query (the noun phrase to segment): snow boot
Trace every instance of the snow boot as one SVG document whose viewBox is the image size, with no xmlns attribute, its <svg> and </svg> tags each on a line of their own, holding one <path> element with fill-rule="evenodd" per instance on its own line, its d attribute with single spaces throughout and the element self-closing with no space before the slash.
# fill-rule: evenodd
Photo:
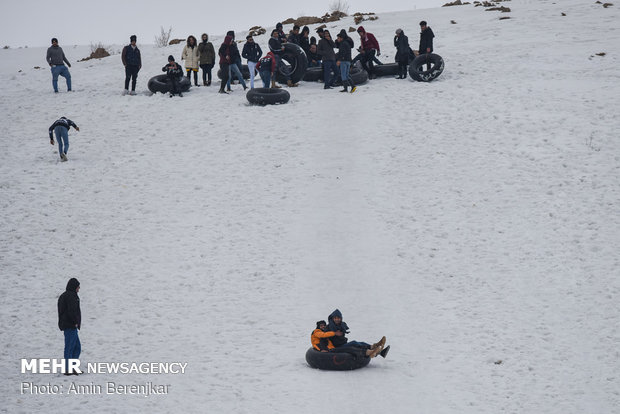
<svg viewBox="0 0 620 414">
<path fill-rule="evenodd" d="M 281 88 L 278 84 L 277 86 L 275 79 L 272 79 L 271 82 L 271 88 Z"/>
<path fill-rule="evenodd" d="M 372 345 L 370 349 L 373 350 L 379 347 L 383 347 L 386 341 L 386 337 L 384 335 L 378 342 Z"/>
<path fill-rule="evenodd" d="M 389 351 L 390 347 L 390 345 L 389 345 L 381 351 L 380 354 L 383 358 L 387 358 L 386 357 Z"/>
<path fill-rule="evenodd" d="M 373 358 L 377 356 L 382 350 L 382 348 L 380 347 L 378 347 L 373 350 L 374 349 L 368 349 L 366 352 L 366 356 Z"/>
</svg>

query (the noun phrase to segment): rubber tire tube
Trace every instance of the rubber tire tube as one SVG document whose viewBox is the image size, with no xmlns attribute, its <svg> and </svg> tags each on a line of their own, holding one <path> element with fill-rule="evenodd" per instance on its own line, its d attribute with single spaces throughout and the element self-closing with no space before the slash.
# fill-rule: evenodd
<svg viewBox="0 0 620 414">
<path fill-rule="evenodd" d="M 288 102 L 290 98 L 289 92 L 283 89 L 275 88 L 254 88 L 247 91 L 246 97 L 251 104 L 260 105 L 284 104 Z"/>
</svg>

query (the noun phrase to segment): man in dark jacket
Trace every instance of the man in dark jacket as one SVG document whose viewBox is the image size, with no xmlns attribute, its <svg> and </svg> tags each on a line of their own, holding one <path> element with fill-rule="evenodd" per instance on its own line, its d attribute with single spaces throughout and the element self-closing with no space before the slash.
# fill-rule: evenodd
<svg viewBox="0 0 620 414">
<path fill-rule="evenodd" d="M 229 68 L 232 62 L 231 54 L 231 50 L 232 36 L 228 35 L 225 38 L 218 51 L 218 54 L 220 58 L 219 65 L 220 63 L 221 80 L 221 84 L 220 89 L 218 93 L 223 94 L 227 93 L 224 88 L 226 84 L 229 79 Z"/>
<path fill-rule="evenodd" d="M 65 344 L 64 351 L 65 367 L 65 371 L 68 371 L 69 359 L 79 359 L 81 351 L 81 344 L 79 339 L 78 332 L 81 326 L 81 317 L 80 300 L 78 294 L 80 287 L 79 281 L 75 278 L 71 278 L 67 284 L 65 292 L 61 294 L 58 300 L 58 315 L 59 319 L 58 324 L 60 330 L 64 332 Z M 65 372 L 65 375 L 79 375 L 74 371 L 73 373 Z"/>
<path fill-rule="evenodd" d="M 394 45 L 397 50 L 396 54 L 395 59 L 399 66 L 399 70 L 397 79 L 407 79 L 407 67 L 409 60 L 409 54 L 410 46 L 409 48 L 408 37 L 404 33 L 402 29 L 397 29 L 396 34 L 394 38 Z"/>
<path fill-rule="evenodd" d="M 130 44 L 123 48 L 121 57 L 125 70 L 126 77 L 125 80 L 125 87 L 123 93 L 124 96 L 128 93 L 131 95 L 136 95 L 135 90 L 138 73 L 141 68 L 141 54 L 136 45 L 137 38 L 135 34 L 130 37 Z M 129 84 L 131 78 L 132 86 L 131 92 L 129 92 Z"/>
<path fill-rule="evenodd" d="M 331 342 L 335 348 L 348 347 L 354 347 L 369 350 L 377 350 L 377 354 L 381 353 L 384 358 L 383 350 L 387 354 L 387 348 L 383 349 L 386 339 L 384 336 L 377 343 L 370 345 L 364 342 L 352 341 L 348 341 L 345 335 L 349 332 L 349 327 L 342 319 L 342 313 L 337 309 L 329 315 L 328 320 L 327 331 L 342 332 L 342 335 L 338 335 L 331 338 Z"/>
<path fill-rule="evenodd" d="M 299 32 L 300 31 L 300 27 L 298 25 L 294 25 L 292 30 L 289 34 L 288 39 L 287 37 L 287 42 L 299 45 L 301 45 L 301 36 Z"/>
<path fill-rule="evenodd" d="M 299 44 L 302 49 L 307 55 L 310 47 L 309 30 L 308 26 L 304 26 L 304 27 L 301 32 L 299 39 Z"/>
<path fill-rule="evenodd" d="M 351 86 L 351 93 L 355 92 L 356 87 L 350 75 L 351 57 L 351 50 L 353 41 L 348 36 L 344 30 L 341 30 L 337 37 L 336 45 L 339 49 L 336 55 L 336 64 L 340 69 L 340 76 L 342 80 L 343 88 L 340 92 L 348 92 L 348 87 Z"/>
<path fill-rule="evenodd" d="M 247 63 L 250 74 L 250 88 L 253 89 L 254 87 L 254 80 L 256 72 L 256 66 L 262 55 L 262 50 L 258 44 L 254 42 L 252 35 L 245 36 L 247 41 L 243 48 L 242 57 L 247 59 Z"/>
<path fill-rule="evenodd" d="M 333 85 L 338 77 L 336 62 L 336 56 L 334 50 L 335 45 L 328 30 L 323 30 L 323 38 L 318 42 L 317 53 L 321 55 L 322 58 L 324 82 L 324 89 L 331 89 Z"/>
<path fill-rule="evenodd" d="M 176 63 L 174 58 L 171 54 L 168 58 L 168 64 L 163 67 L 162 71 L 167 73 L 167 75 L 172 85 L 172 89 L 170 93 L 170 97 L 174 96 L 174 94 L 178 93 L 179 97 L 183 96 L 180 90 L 179 85 L 179 78 L 183 76 L 183 71 L 180 65 Z"/>
<path fill-rule="evenodd" d="M 74 127 L 75 130 L 79 131 L 79 127 L 71 120 L 65 117 L 61 117 L 61 118 L 55 121 L 49 128 L 50 145 L 54 145 L 53 133 L 55 133 L 59 148 L 59 154 L 62 162 L 67 161 L 67 155 L 69 144 L 68 132 L 71 127 Z"/>
<path fill-rule="evenodd" d="M 421 21 L 420 23 L 421 31 L 420 36 L 419 51 L 419 55 L 428 54 L 433 53 L 433 42 L 434 34 L 431 28 L 427 26 L 427 21 Z M 427 70 L 431 70 L 431 63 L 429 62 L 427 66 Z"/>
<path fill-rule="evenodd" d="M 232 40 L 230 45 L 230 49 L 231 63 L 229 66 L 229 78 L 227 82 L 227 91 L 232 91 L 231 87 L 231 83 L 233 79 L 233 76 L 237 78 L 245 91 L 247 87 L 241 71 L 242 67 L 241 56 L 238 49 L 237 44 L 235 41 L 235 34 L 232 30 L 227 32 L 227 36 L 231 36 Z"/>
<path fill-rule="evenodd" d="M 68 92 L 72 90 L 71 85 L 71 75 L 65 64 L 66 63 L 68 67 L 72 66 L 65 56 L 62 48 L 58 46 L 58 41 L 55 37 L 51 39 L 52 46 L 47 49 L 46 59 L 51 68 L 51 72 L 53 77 L 52 82 L 55 93 L 58 93 L 58 76 L 63 76 L 66 80 L 67 88 Z"/>
<path fill-rule="evenodd" d="M 272 52 L 276 59 L 276 64 L 278 69 L 282 67 L 282 57 L 284 53 L 285 48 L 282 43 L 280 37 L 278 30 L 274 29 L 271 33 L 271 37 L 268 42 L 269 49 Z M 296 84 L 292 84 L 290 77 L 287 73 L 283 72 L 285 74 L 288 86 L 297 86 Z M 280 88 L 276 83 L 275 75 L 271 80 L 271 88 Z"/>
</svg>

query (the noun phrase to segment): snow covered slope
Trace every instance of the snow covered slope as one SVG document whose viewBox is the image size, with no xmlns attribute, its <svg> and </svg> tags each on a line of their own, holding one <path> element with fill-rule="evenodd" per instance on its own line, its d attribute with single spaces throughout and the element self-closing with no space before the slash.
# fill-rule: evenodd
<svg viewBox="0 0 620 414">
<path fill-rule="evenodd" d="M 124 75 L 119 55 L 78 63 L 89 48 L 62 45 L 70 61 L 75 92 L 53 94 L 44 49 L 0 50 L 0 108 L 5 134 L 0 166 L 1 373 L 3 397 L 0 412 L 103 412 L 312 413 L 324 410 L 343 413 L 614 413 L 620 405 L 619 217 L 620 187 L 620 70 L 620 4 L 605 8 L 593 1 L 567 0 L 563 2 L 516 0 L 502 3 L 513 11 L 503 14 L 470 5 L 386 14 L 364 26 L 378 37 L 386 63 L 393 58 L 392 35 L 400 26 L 417 50 L 419 21 L 425 19 L 436 33 L 435 51 L 444 57 L 447 68 L 438 80 L 428 84 L 385 78 L 374 80 L 348 96 L 309 82 L 291 90 L 290 104 L 265 108 L 249 106 L 239 85 L 230 96 L 217 95 L 217 88 L 193 88 L 181 99 L 149 94 L 145 83 L 162 68 L 171 53 L 179 59 L 182 45 L 159 49 L 144 45 L 138 97 L 120 96 Z M 62 333 L 57 329 L 56 302 L 70 276 L 81 280 L 83 362 L 187 361 L 184 375 L 88 374 L 78 377 L 20 374 L 20 358 L 62 358 Z M 387 359 L 377 358 L 364 370 L 342 373 L 308 369 L 304 357 L 314 323 L 339 307 L 351 328 L 350 338 L 372 342 L 386 334 L 392 349 Z M 102 385 L 109 381 L 124 384 L 170 384 L 168 395 L 65 395 L 71 383 Z M 47 137 L 47 127 L 61 115 L 73 119 L 82 130 L 70 133 L 69 162 L 61 164 Z M 65 396 L 20 394 L 21 383 L 64 385 Z M 353 25 L 350 18 L 329 25 L 333 33 Z"/>
</svg>

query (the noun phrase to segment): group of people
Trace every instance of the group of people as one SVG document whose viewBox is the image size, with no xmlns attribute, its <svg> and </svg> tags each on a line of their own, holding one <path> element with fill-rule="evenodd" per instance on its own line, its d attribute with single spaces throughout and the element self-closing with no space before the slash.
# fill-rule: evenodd
<svg viewBox="0 0 620 414">
<path fill-rule="evenodd" d="M 384 335 L 377 343 L 369 344 L 365 342 L 353 341 L 349 341 L 346 335 L 350 331 L 347 323 L 343 321 L 341 312 L 337 309 L 329 315 L 327 324 L 324 320 L 316 322 L 316 327 L 311 334 L 311 344 L 314 349 L 321 352 L 344 353 L 348 353 L 358 357 L 368 357 L 373 358 L 380 355 L 384 358 L 387 356 L 390 346 L 385 346 L 386 338 Z"/>
<path fill-rule="evenodd" d="M 308 67 L 322 67 L 324 89 L 331 89 L 338 80 L 342 80 L 343 92 L 354 92 L 356 87 L 349 73 L 352 65 L 359 61 L 371 80 L 377 77 L 373 66 L 383 64 L 378 58 L 381 54 L 379 43 L 374 35 L 366 31 L 362 25 L 357 28 L 360 42 L 357 55 L 352 59 L 352 52 L 355 45 L 353 40 L 343 28 L 333 40 L 330 31 L 322 28 L 316 30 L 319 40 L 311 36 L 309 27 L 294 25 L 288 36 L 284 33 L 282 23 L 278 23 L 272 32 L 268 44 L 270 49 L 264 56 L 262 50 L 251 35 L 246 36 L 246 41 L 240 54 L 234 31 L 229 31 L 216 53 L 214 45 L 209 41 L 208 34 L 202 33 L 200 44 L 192 34 L 188 38 L 181 55 L 189 82 L 193 73 L 194 86 L 198 86 L 198 71 L 202 68 L 202 86 L 210 86 L 212 82 L 212 70 L 218 57 L 221 73 L 221 80 L 219 92 L 224 94 L 231 91 L 231 80 L 236 77 L 245 90 L 247 86 L 242 73 L 242 58 L 246 58 L 250 76 L 250 88 L 254 88 L 255 75 L 259 74 L 265 88 L 278 88 L 275 77 L 276 71 L 283 66 L 284 43 L 296 44 L 304 51 L 308 60 Z M 136 44 L 137 39 L 136 35 L 131 35 L 129 44 L 123 48 L 121 56 L 126 75 L 123 94 L 135 95 L 135 90 L 138 73 L 142 66 L 141 53 Z M 47 51 L 46 59 L 51 67 L 53 90 L 58 93 L 58 76 L 65 77 L 68 91 L 71 91 L 71 76 L 67 67 L 71 66 L 57 40 L 53 37 L 52 45 Z M 395 60 L 399 66 L 397 79 L 407 79 L 407 66 L 415 56 L 409 45 L 409 40 L 402 29 L 397 29 L 394 39 L 394 46 L 397 50 Z M 168 76 L 172 85 L 171 96 L 175 94 L 182 96 L 179 86 L 179 77 L 183 75 L 183 69 L 175 60 L 173 56 L 169 56 L 168 63 L 162 69 Z M 434 33 L 425 21 L 420 21 L 420 29 L 419 54 L 432 53 Z M 293 87 L 298 85 L 292 82 L 286 70 L 281 70 L 288 86 Z"/>
</svg>

